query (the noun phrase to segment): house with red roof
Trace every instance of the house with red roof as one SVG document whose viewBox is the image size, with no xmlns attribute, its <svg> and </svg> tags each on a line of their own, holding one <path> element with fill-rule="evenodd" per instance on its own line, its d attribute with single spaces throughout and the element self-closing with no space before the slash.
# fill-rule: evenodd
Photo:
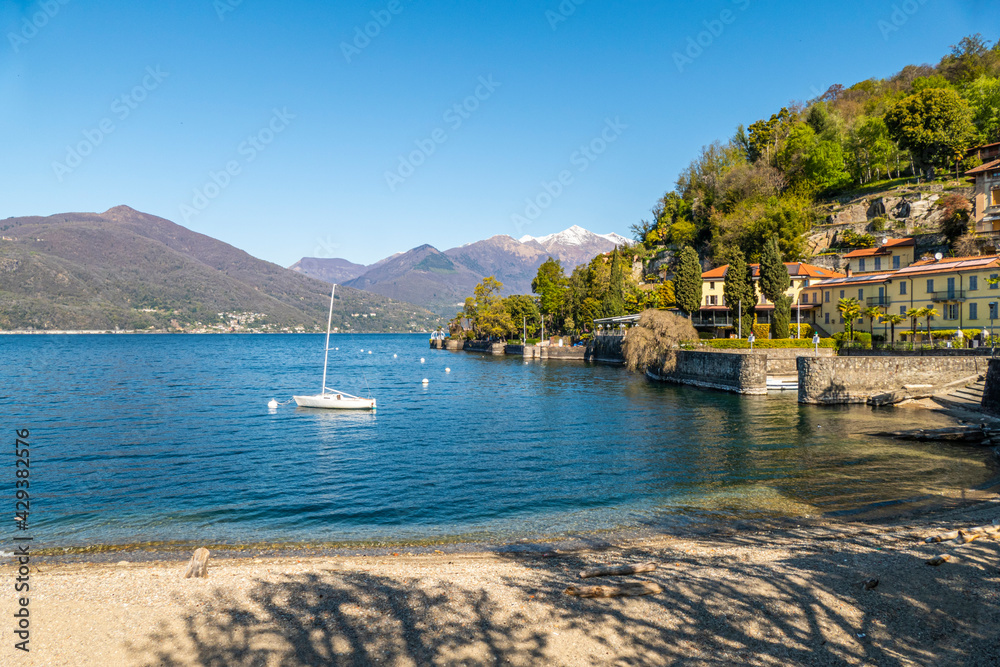
<svg viewBox="0 0 1000 667">
<path fill-rule="evenodd" d="M 733 316 L 729 304 L 725 303 L 723 288 L 729 265 L 723 265 L 703 273 L 702 304 L 700 311 L 692 316 L 692 321 L 697 329 L 714 329 L 717 336 L 733 333 L 727 329 L 734 326 Z M 821 267 L 804 263 L 784 263 L 790 275 L 790 287 L 785 293 L 793 299 L 792 314 L 792 323 L 801 318 L 801 323 L 807 323 L 807 312 L 814 306 L 803 298 L 803 290 L 814 283 L 826 279 L 842 277 L 843 274 Z M 770 323 L 770 316 L 774 309 L 774 304 L 766 300 L 757 286 L 760 276 L 759 264 L 749 264 L 756 295 L 755 309 L 759 323 Z"/>
<path fill-rule="evenodd" d="M 848 262 L 848 275 L 867 273 L 876 273 L 891 270 L 897 270 L 912 264 L 915 258 L 915 241 L 911 238 L 903 238 L 897 239 L 885 238 L 878 247 L 859 249 L 848 253 L 843 256 Z"/>
<path fill-rule="evenodd" d="M 964 173 L 974 186 L 973 205 L 973 212 L 972 216 L 975 223 L 975 230 L 977 234 L 982 234 L 1000 231 L 1000 142 L 972 148 L 968 153 L 977 157 L 983 161 L 982 165 Z"/>
<path fill-rule="evenodd" d="M 985 328 L 991 328 L 997 319 L 1000 300 L 1000 283 L 990 284 L 991 279 L 1000 281 L 1000 256 L 945 257 L 939 256 L 919 260 L 898 270 L 879 273 L 864 273 L 812 283 L 805 291 L 806 297 L 819 303 L 810 313 L 810 323 L 828 335 L 846 330 L 846 324 L 840 315 L 838 305 L 842 299 L 857 299 L 863 309 L 876 308 L 884 315 L 893 314 L 905 315 L 914 310 L 930 307 L 939 313 L 931 318 L 931 329 L 953 331 L 957 329 L 980 331 Z M 861 318 L 853 324 L 855 331 L 867 331 L 873 324 L 869 318 Z M 873 334 L 885 333 L 886 326 L 875 321 Z M 903 326 L 909 330 L 915 323 L 908 319 Z M 926 331 L 926 319 L 916 323 Z"/>
</svg>

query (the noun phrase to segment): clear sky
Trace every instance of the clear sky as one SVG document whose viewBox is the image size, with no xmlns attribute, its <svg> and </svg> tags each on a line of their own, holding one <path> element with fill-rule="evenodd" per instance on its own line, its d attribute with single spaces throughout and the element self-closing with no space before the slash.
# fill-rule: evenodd
<svg viewBox="0 0 1000 667">
<path fill-rule="evenodd" d="M 497 1 L 419 0 L 330 1 L 200 0 L 47 0 L 28 2 L 6 0 L 0 4 L 0 133 L 0 217 L 103 210 L 121 204 L 159 215 L 287 267 L 302 256 L 341 257 L 365 264 L 428 242 L 442 250 L 498 234 L 542 236 L 578 224 L 595 232 L 623 234 L 649 210 L 702 145 L 731 136 L 736 126 L 768 116 L 790 101 L 806 101 L 834 85 L 890 75 L 908 63 L 936 62 L 964 35 L 980 32 L 996 41 L 995 1 L 853 0 L 817 3 L 747 0 L 692 2 L 584 0 Z"/>
</svg>

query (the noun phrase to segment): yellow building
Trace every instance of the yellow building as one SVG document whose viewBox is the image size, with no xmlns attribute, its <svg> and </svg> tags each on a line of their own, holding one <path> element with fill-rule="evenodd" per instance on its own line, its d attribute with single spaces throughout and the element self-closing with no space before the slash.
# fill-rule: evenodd
<svg viewBox="0 0 1000 667">
<path fill-rule="evenodd" d="M 876 273 L 891 270 L 897 270 L 914 263 L 915 243 L 912 238 L 892 239 L 886 238 L 879 247 L 855 250 L 843 256 L 848 262 L 847 275 L 870 273 Z"/>
<path fill-rule="evenodd" d="M 969 155 L 974 155 L 982 160 L 983 164 L 965 173 L 974 185 L 973 206 L 973 219 L 975 223 L 975 230 L 977 234 L 989 234 L 1000 230 L 1000 142 L 977 147 L 969 151 Z"/>
<path fill-rule="evenodd" d="M 705 329 L 722 329 L 734 326 L 730 305 L 725 303 L 724 294 L 724 281 L 730 265 L 724 265 L 703 273 L 702 304 L 700 312 L 692 316 L 692 321 L 696 328 Z M 792 315 L 793 324 L 799 316 L 803 323 L 807 323 L 808 313 L 814 306 L 803 296 L 803 291 L 811 285 L 821 280 L 839 277 L 844 275 L 824 268 L 804 263 L 784 263 L 790 275 L 790 288 L 784 293 L 793 300 Z M 774 307 L 761 293 L 758 286 L 760 269 L 758 264 L 750 264 L 750 268 L 756 296 L 755 308 L 759 323 L 769 323 Z"/>
<path fill-rule="evenodd" d="M 876 307 L 886 314 L 905 314 L 912 309 L 935 308 L 940 315 L 931 319 L 931 330 L 980 329 L 990 326 L 991 314 L 995 320 L 1000 299 L 1000 285 L 989 285 L 987 279 L 1000 277 L 1000 256 L 978 256 L 925 259 L 894 271 L 854 275 L 814 283 L 805 292 L 820 305 L 810 313 L 810 323 L 829 336 L 846 329 L 837 306 L 842 298 L 856 298 L 863 309 Z M 867 318 L 861 318 L 853 324 L 856 331 L 867 330 L 870 324 Z M 908 331 L 913 323 L 907 321 L 897 327 Z M 920 327 L 926 330 L 926 321 L 921 318 Z M 877 327 L 874 333 L 882 333 Z"/>
</svg>

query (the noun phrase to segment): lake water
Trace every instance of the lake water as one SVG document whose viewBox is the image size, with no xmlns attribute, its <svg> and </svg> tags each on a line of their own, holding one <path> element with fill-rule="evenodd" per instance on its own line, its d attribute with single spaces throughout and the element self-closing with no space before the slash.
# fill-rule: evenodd
<svg viewBox="0 0 1000 667">
<path fill-rule="evenodd" d="M 868 432 L 945 423 L 926 411 L 801 407 L 791 394 L 750 397 L 658 384 L 613 365 L 537 361 L 430 350 L 424 335 L 335 335 L 328 385 L 364 395 L 368 384 L 379 405 L 378 413 L 335 413 L 295 408 L 294 404 L 268 410 L 268 401 L 319 391 L 324 337 L 315 335 L 0 335 L 0 372 L 4 435 L 13 445 L 14 429 L 31 429 L 32 530 L 39 547 L 172 541 L 209 543 L 470 541 L 569 536 L 607 530 L 661 528 L 714 517 L 821 515 L 981 485 L 996 475 L 984 449 L 892 441 L 864 435 Z M 13 480 L 13 454 L 4 465 Z"/>
</svg>

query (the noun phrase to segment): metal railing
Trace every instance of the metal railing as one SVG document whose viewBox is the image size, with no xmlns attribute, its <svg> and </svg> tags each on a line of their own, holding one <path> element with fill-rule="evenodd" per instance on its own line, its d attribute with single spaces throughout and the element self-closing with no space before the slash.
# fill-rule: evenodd
<svg viewBox="0 0 1000 667">
<path fill-rule="evenodd" d="M 693 315 L 691 319 L 692 325 L 696 327 L 701 326 L 712 326 L 717 327 L 734 326 L 734 321 L 731 315 L 727 314 L 722 314 L 718 315 L 706 316 L 697 315 Z"/>
<path fill-rule="evenodd" d="M 965 290 L 947 290 L 945 291 L 936 291 L 931 294 L 931 301 L 938 302 L 948 301 L 965 300 L 966 296 Z"/>
<path fill-rule="evenodd" d="M 891 305 L 891 298 L 888 296 L 879 296 L 875 297 L 868 297 L 866 300 L 867 307 L 885 307 Z"/>
</svg>

